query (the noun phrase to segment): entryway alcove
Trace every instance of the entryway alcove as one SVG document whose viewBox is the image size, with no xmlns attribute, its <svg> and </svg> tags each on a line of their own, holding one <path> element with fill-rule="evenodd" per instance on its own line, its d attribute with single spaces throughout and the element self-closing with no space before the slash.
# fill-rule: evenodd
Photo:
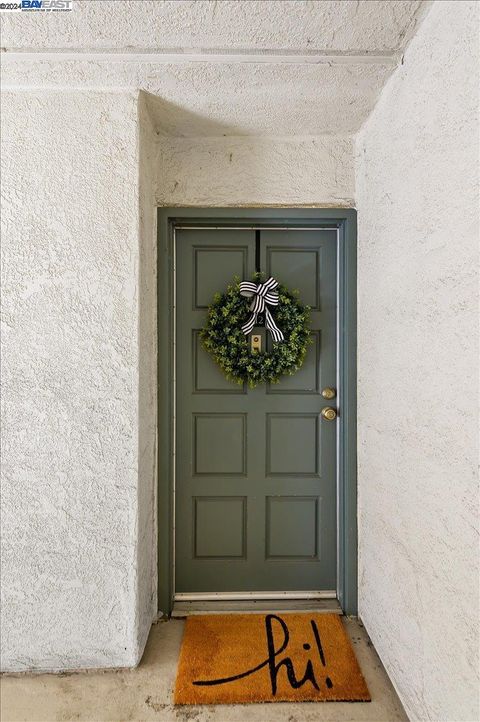
<svg viewBox="0 0 480 722">
<path fill-rule="evenodd" d="M 140 95 L 140 186 L 145 204 L 142 214 L 146 231 L 153 233 L 158 208 L 157 246 L 158 328 L 159 442 L 158 497 L 158 588 L 159 610 L 168 613 L 172 610 L 176 559 L 172 528 L 174 511 L 171 448 L 173 406 L 170 391 L 172 387 L 169 332 L 173 299 L 171 274 L 172 252 L 172 234 L 181 222 L 192 225 L 191 219 L 197 218 L 199 225 L 213 225 L 212 231 L 204 233 L 206 243 L 218 235 L 215 225 L 237 225 L 264 228 L 264 238 L 269 226 L 327 228 L 332 237 L 328 246 L 339 255 L 325 279 L 341 278 L 342 290 L 348 282 L 348 296 L 342 295 L 342 309 L 348 297 L 352 362 L 354 361 L 355 237 L 356 222 L 351 197 L 353 190 L 353 146 L 350 138 L 328 135 L 278 137 L 264 135 L 267 116 L 263 107 L 255 120 L 243 109 L 235 115 L 233 106 L 228 111 L 229 122 L 220 122 L 143 91 Z M 323 501 L 324 524 L 330 518 L 331 540 L 335 550 L 329 588 L 308 590 L 318 607 L 356 612 L 355 471 L 353 457 L 339 460 L 350 476 L 348 506 L 333 467 L 332 509 L 327 510 Z M 144 248 L 141 272 L 146 276 L 142 283 L 151 290 L 155 287 L 152 249 L 149 241 Z M 151 294 L 140 299 L 149 320 L 144 329 L 147 344 L 152 334 L 152 298 Z M 261 593 L 258 599 L 223 599 L 223 608 L 242 607 L 253 601 L 261 602 Z M 348 420 L 352 425 L 349 436 L 350 452 L 354 454 L 354 421 L 346 405 L 340 423 Z M 320 533 L 319 497 L 315 497 L 313 522 L 316 534 Z M 354 403 L 354 365 L 350 362 L 350 403 Z M 152 528 L 154 523 L 148 503 L 152 496 L 146 495 L 144 514 Z M 192 604 L 185 599 L 177 598 L 177 611 Z M 334 434 L 329 445 L 331 454 L 337 455 Z M 335 387 L 339 378 L 335 371 L 329 382 Z M 307 543 L 317 545 L 315 555 L 319 554 L 319 540 L 312 539 Z M 336 358 L 337 350 L 335 340 L 329 352 Z M 341 517 L 342 530 L 337 529 L 337 514 Z M 333 339 L 336 335 L 337 320 L 333 320 Z M 300 230 L 296 230 L 299 239 L 293 242 L 302 245 Z M 212 605 L 213 598 L 203 600 L 207 607 Z M 314 425 L 320 434 L 320 416 Z M 302 606 L 302 596 L 299 592 L 296 604 Z M 150 557 L 147 568 L 152 569 L 153 561 Z M 278 592 L 288 594 L 281 584 Z M 321 252 L 312 248 L 315 258 Z M 288 403 L 283 413 L 290 413 Z M 352 544 L 344 544 L 347 536 Z M 315 203 L 315 196 L 323 198 Z"/>
<path fill-rule="evenodd" d="M 358 597 L 358 614 L 411 719 L 473 720 L 479 717 L 477 686 L 477 494 L 477 367 L 478 163 L 478 50 L 479 4 L 470 0 L 300 1 L 74 2 L 23 11 L 2 7 L 2 302 L 3 390 L 2 581 L 2 669 L 8 672 L 53 672 L 141 666 L 136 672 L 34 678 L 27 675 L 8 678 L 7 718 L 65 717 L 64 689 L 71 718 L 97 719 L 98 699 L 112 700 L 114 718 L 173 716 L 171 692 L 182 621 L 158 622 L 158 613 L 170 611 L 173 590 L 160 585 L 173 572 L 172 509 L 157 493 L 169 483 L 171 410 L 158 405 L 158 390 L 169 393 L 173 360 L 158 363 L 170 347 L 171 324 L 163 321 L 173 299 L 161 275 L 172 266 L 168 231 L 156 219 L 168 217 L 185 244 L 205 246 L 205 219 L 214 224 L 212 243 L 227 246 L 225 220 L 251 224 L 242 244 L 267 259 L 272 233 L 285 233 L 278 247 L 307 248 L 312 260 L 327 237 L 326 220 L 357 224 L 357 298 L 339 297 L 357 303 L 356 369 L 348 362 L 344 371 L 355 375 L 357 424 L 350 437 L 356 444 L 357 504 L 344 504 L 350 539 L 358 532 L 358 573 L 345 574 L 345 597 Z M 269 416 L 241 460 L 245 394 L 221 403 L 196 395 L 188 367 L 181 381 L 200 441 L 217 429 L 208 414 L 229 414 L 221 439 L 231 452 L 230 473 L 257 474 L 265 502 L 255 527 L 264 557 L 285 571 L 289 554 L 319 562 L 319 536 L 308 534 L 326 509 L 314 487 L 318 473 L 310 393 L 294 393 L 296 407 L 288 409 L 279 393 L 252 394 L 256 407 Z M 228 509 L 205 499 L 229 494 L 197 483 L 225 462 L 204 446 L 195 460 L 187 439 L 194 433 L 179 405 L 179 443 L 184 443 L 188 489 L 183 511 L 198 559 L 219 553 L 208 526 L 223 514 L 236 531 L 224 556 L 243 555 L 249 496 L 239 485 Z M 405 718 L 358 621 L 345 621 L 374 696 L 371 717 L 393 721 Z M 304 457 L 294 468 L 285 438 L 285 414 L 296 414 L 291 436 L 302 440 Z M 321 223 L 319 236 L 288 236 L 290 221 Z M 297 515 L 293 542 L 285 533 L 282 512 L 293 501 Z M 182 257 L 181 283 L 191 298 L 189 259 Z M 276 266 L 296 286 L 295 263 Z M 197 311 L 189 303 L 188 331 L 197 331 Z M 259 460 L 268 438 L 277 456 Z M 347 320 L 339 313 L 336 334 L 340 339 Z M 298 489 L 282 471 L 299 473 Z M 303 292 L 312 296 L 307 267 Z M 283 716 L 298 716 L 298 710 L 282 707 Z M 322 379 L 320 390 L 341 386 Z M 132 679 L 142 680 L 132 701 Z M 337 396 L 339 418 L 344 419 L 343 400 Z M 213 286 L 224 286 L 227 267 Z M 193 535 L 194 503 L 199 521 Z M 272 231 L 281 218 L 286 228 Z"/>
</svg>

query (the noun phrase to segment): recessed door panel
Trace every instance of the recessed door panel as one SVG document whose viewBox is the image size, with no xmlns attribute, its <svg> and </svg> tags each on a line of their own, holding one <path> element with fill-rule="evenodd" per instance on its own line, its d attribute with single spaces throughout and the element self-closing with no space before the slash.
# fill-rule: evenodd
<svg viewBox="0 0 480 722">
<path fill-rule="evenodd" d="M 266 533 L 266 559 L 286 559 L 315 560 L 319 558 L 319 513 L 320 499 L 316 497 L 288 496 L 275 496 L 267 498 Z"/>
<path fill-rule="evenodd" d="M 216 228 L 211 229 L 184 229 L 176 231 L 176 312 L 175 585 L 176 593 L 202 594 L 215 593 L 330 591 L 336 589 L 336 422 L 329 422 L 320 415 L 325 402 L 321 395 L 322 387 L 336 387 L 336 231 L 326 230 L 260 230 Z M 278 384 L 263 384 L 252 390 L 228 381 L 202 347 L 198 338 L 214 293 L 222 292 L 235 276 L 249 280 L 256 266 L 298 293 L 302 302 L 311 306 L 312 343 L 302 368 L 295 375 L 283 377 Z"/>
<path fill-rule="evenodd" d="M 269 245 L 266 250 L 266 273 L 276 278 L 281 278 L 283 283 L 292 289 L 301 292 L 302 301 L 313 309 L 318 310 L 320 305 L 320 259 L 321 249 L 316 249 L 309 246 L 288 248 L 283 245 Z"/>
<path fill-rule="evenodd" d="M 195 559 L 236 559 L 245 557 L 246 545 L 245 531 L 246 523 L 246 498 L 231 496 L 215 497 L 199 496 L 194 499 L 193 515 L 194 531 L 194 548 L 193 555 Z"/>
<path fill-rule="evenodd" d="M 193 458 L 194 464 L 193 475 L 198 476 L 221 476 L 219 477 L 245 475 L 247 470 L 246 425 L 247 414 L 243 413 L 193 413 L 194 428 L 193 433 Z"/>
<path fill-rule="evenodd" d="M 320 437 L 319 414 L 283 413 L 275 413 L 266 415 L 267 424 L 266 453 L 266 476 L 315 477 L 320 474 Z"/>
<path fill-rule="evenodd" d="M 194 309 L 202 309 L 208 307 L 212 300 L 213 295 L 217 292 L 225 278 L 232 278 L 236 275 L 241 277 L 247 273 L 248 249 L 241 245 L 226 245 L 219 244 L 215 246 L 193 246 L 193 261 Z"/>
</svg>

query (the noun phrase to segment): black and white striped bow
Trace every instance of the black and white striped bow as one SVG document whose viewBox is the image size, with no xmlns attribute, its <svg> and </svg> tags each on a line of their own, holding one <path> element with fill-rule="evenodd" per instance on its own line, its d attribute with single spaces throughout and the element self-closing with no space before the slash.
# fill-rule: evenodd
<svg viewBox="0 0 480 722">
<path fill-rule="evenodd" d="M 258 314 L 265 313 L 265 324 L 267 329 L 271 332 L 273 340 L 277 342 L 284 340 L 284 336 L 281 330 L 277 327 L 270 311 L 267 305 L 277 306 L 279 302 L 278 292 L 275 290 L 279 284 L 274 278 L 270 277 L 266 282 L 258 284 L 246 281 L 240 283 L 240 294 L 248 298 L 254 297 L 250 308 L 252 314 L 246 323 L 241 327 L 245 335 L 250 334 L 257 321 Z"/>
</svg>

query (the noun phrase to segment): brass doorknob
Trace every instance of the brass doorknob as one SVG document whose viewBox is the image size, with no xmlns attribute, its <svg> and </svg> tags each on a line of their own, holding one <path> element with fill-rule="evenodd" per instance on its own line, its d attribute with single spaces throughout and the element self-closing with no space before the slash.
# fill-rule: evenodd
<svg viewBox="0 0 480 722">
<path fill-rule="evenodd" d="M 335 420 L 337 414 L 336 410 L 332 407 L 325 407 L 321 410 L 321 414 L 325 420 L 331 421 Z"/>
<path fill-rule="evenodd" d="M 324 398 L 328 400 L 334 399 L 336 395 L 336 391 L 334 388 L 330 387 L 326 387 L 321 391 L 323 398 Z"/>
</svg>

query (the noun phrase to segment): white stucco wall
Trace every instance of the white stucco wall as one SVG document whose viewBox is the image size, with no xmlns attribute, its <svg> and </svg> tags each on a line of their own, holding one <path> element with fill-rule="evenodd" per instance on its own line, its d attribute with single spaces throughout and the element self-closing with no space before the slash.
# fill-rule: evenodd
<svg viewBox="0 0 480 722">
<path fill-rule="evenodd" d="M 400 50 L 415 28 L 423 0 L 358 0 L 354 3 L 335 0 L 324 0 L 320 3 L 298 0 L 223 0 L 219 3 L 214 0 L 122 0 L 120 8 L 118 0 L 75 0 L 73 12 L 53 22 L 48 13 L 5 13 L 3 19 L 3 46 L 10 48 L 27 49 L 36 48 L 41 49 L 62 48 L 70 50 L 92 48 L 98 50 L 123 49 L 144 51 L 200 48 L 205 49 L 262 50 L 266 48 L 280 51 L 319 48 L 330 51 L 357 52 L 362 48 L 370 53 Z"/>
<path fill-rule="evenodd" d="M 242 137 L 176 138 L 158 137 L 156 198 L 158 205 L 169 206 L 333 206 L 352 207 L 354 203 L 354 154 L 352 137 L 317 136 L 308 138 Z"/>
<path fill-rule="evenodd" d="M 151 579 L 146 592 L 138 587 L 152 563 L 151 521 L 138 508 L 143 495 L 151 497 L 153 467 L 147 396 L 155 377 L 144 383 L 146 360 L 140 368 L 139 275 L 139 209 L 150 214 L 147 196 L 139 197 L 139 145 L 136 93 L 67 92 L 17 92 L 4 94 L 2 101 L 2 223 L 3 316 L 2 339 L 3 425 L 2 538 L 2 664 L 5 669 L 52 669 L 136 664 L 151 621 Z M 142 290 L 142 299 L 155 293 L 151 284 Z M 143 236 L 152 221 L 142 220 Z M 140 552 L 148 537 L 148 552 Z M 146 476 L 151 488 L 143 487 Z M 140 378 L 144 389 L 139 397 Z"/>
<path fill-rule="evenodd" d="M 476 472 L 478 423 L 478 290 L 478 6 L 476 2 L 436 2 L 407 50 L 403 66 L 396 71 L 357 140 L 357 196 L 359 231 L 359 470 L 360 614 L 412 720 L 443 722 L 472 722 L 479 719 L 478 694 L 478 477 Z"/>
<path fill-rule="evenodd" d="M 396 60 L 388 56 L 332 58 L 328 55 L 315 62 L 288 56 L 286 62 L 275 62 L 276 56 L 270 56 L 270 62 L 252 62 L 252 58 L 233 60 L 228 52 L 217 59 L 206 54 L 203 59 L 192 61 L 190 56 L 140 53 L 92 53 L 87 51 L 78 53 L 7 52 L 2 55 L 2 85 L 4 89 L 40 87 L 47 89 L 68 88 L 142 90 L 157 100 L 163 133 L 172 137 L 227 136 L 252 136 L 277 137 L 335 135 L 350 135 L 358 131 L 373 107 L 384 84 L 395 68 Z M 23 18 L 32 13 L 22 13 Z"/>
<path fill-rule="evenodd" d="M 137 556 L 137 596 L 135 612 L 137 632 L 138 655 L 143 651 L 153 619 L 157 616 L 157 472 L 156 466 L 157 420 L 157 299 L 156 270 L 157 254 L 155 183 L 156 175 L 156 134 L 143 92 L 138 95 L 138 159 L 139 189 L 138 300 L 137 308 L 138 338 L 138 451 L 138 487 L 137 492 L 138 504 L 136 552 Z"/>
</svg>

